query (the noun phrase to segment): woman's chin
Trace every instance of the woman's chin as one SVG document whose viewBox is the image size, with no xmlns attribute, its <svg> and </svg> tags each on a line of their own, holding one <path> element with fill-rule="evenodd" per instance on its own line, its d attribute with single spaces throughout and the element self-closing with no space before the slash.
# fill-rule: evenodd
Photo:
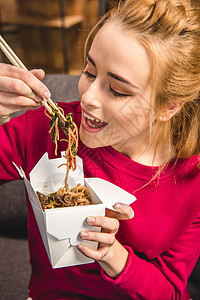
<svg viewBox="0 0 200 300">
<path fill-rule="evenodd" d="M 89 135 L 82 131 L 80 127 L 79 135 L 80 139 L 84 145 L 85 145 L 90 148 L 94 148 L 98 147 L 92 138 L 93 137 L 87 136 Z"/>
<path fill-rule="evenodd" d="M 80 139 L 84 145 L 85 145 L 90 148 L 96 148 L 105 146 L 99 139 L 98 140 L 96 136 L 94 135 L 96 134 L 88 133 L 88 132 L 86 133 L 80 126 L 79 135 Z"/>
</svg>

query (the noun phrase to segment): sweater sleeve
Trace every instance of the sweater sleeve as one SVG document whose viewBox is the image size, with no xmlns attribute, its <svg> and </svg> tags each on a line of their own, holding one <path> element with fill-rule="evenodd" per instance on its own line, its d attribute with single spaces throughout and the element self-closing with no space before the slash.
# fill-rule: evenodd
<svg viewBox="0 0 200 300">
<path fill-rule="evenodd" d="M 27 118 L 25 113 L 19 117 L 12 119 L 9 123 L 0 126 L 0 136 L 1 140 L 0 153 L 0 183 L 7 181 L 18 179 L 20 178 L 18 172 L 14 166 L 12 162 L 16 163 L 19 166 L 23 166 L 22 164 L 24 160 L 25 154 L 25 148 L 27 132 Z"/>
<path fill-rule="evenodd" d="M 43 107 L 32 110 L 30 110 L 20 116 L 13 119 L 5 125 L 0 126 L 0 136 L 1 140 L 0 149 L 0 183 L 11 180 L 21 179 L 15 167 L 12 162 L 14 162 L 19 167 L 21 166 L 28 174 L 40 158 L 46 151 L 50 156 L 54 157 L 55 150 L 55 146 L 51 139 L 49 132 L 49 119 L 45 116 Z M 72 112 L 76 123 L 80 122 L 80 101 L 69 103 L 59 103 L 65 110 L 65 115 Z M 58 144 L 59 149 L 63 151 L 63 143 Z M 65 138 L 65 134 L 61 132 L 59 136 Z"/>
<path fill-rule="evenodd" d="M 101 270 L 102 275 L 105 280 L 108 281 L 118 289 L 122 293 L 135 300 L 139 299 L 158 300 L 190 299 L 184 294 L 186 291 L 187 281 L 200 254 L 200 216 L 196 218 L 196 219 L 170 248 L 154 259 L 149 261 L 139 258 L 134 252 L 132 248 L 125 246 L 129 252 L 129 257 L 125 268 L 121 274 L 115 279 L 109 277 Z"/>
</svg>

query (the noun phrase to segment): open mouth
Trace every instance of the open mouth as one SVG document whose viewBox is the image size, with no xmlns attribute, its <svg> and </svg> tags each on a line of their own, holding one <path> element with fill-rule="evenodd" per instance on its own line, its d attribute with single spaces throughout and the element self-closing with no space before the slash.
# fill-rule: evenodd
<svg viewBox="0 0 200 300">
<path fill-rule="evenodd" d="M 98 130 L 101 129 L 107 125 L 108 123 L 99 119 L 95 118 L 90 115 L 89 115 L 83 111 L 83 127 L 86 129 Z"/>
<path fill-rule="evenodd" d="M 101 119 L 96 119 L 88 115 L 84 112 L 83 113 L 83 114 L 86 119 L 86 121 L 88 125 L 89 126 L 93 128 L 99 128 L 104 126 L 107 125 L 107 122 L 103 121 L 99 120 Z"/>
</svg>

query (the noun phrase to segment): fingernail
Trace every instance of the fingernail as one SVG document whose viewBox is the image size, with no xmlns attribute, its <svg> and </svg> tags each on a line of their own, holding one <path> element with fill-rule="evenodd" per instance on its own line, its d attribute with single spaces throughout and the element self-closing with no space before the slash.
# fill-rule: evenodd
<svg viewBox="0 0 200 300">
<path fill-rule="evenodd" d="M 78 246 L 77 244 L 77 248 L 82 251 L 83 249 L 83 245 L 79 244 Z"/>
<path fill-rule="evenodd" d="M 47 99 L 51 97 L 51 95 L 49 91 L 45 91 L 44 95 L 44 99 L 45 97 Z"/>
<path fill-rule="evenodd" d="M 114 205 L 114 208 L 117 210 L 121 210 L 122 208 L 121 204 L 118 203 Z"/>
<path fill-rule="evenodd" d="M 91 223 L 91 224 L 95 223 L 95 218 L 93 217 L 88 217 L 87 219 L 87 223 Z"/>
<path fill-rule="evenodd" d="M 40 96 L 36 94 L 36 100 L 38 100 L 40 102 L 43 100 L 41 96 L 40 98 Z"/>
<path fill-rule="evenodd" d="M 88 237 L 88 233 L 86 232 L 81 232 L 80 235 L 83 239 L 84 238 Z"/>
</svg>

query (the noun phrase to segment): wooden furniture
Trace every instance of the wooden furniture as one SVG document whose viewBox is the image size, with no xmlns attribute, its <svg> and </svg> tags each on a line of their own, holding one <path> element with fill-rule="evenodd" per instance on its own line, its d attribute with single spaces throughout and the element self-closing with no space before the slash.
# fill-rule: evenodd
<svg viewBox="0 0 200 300">
<path fill-rule="evenodd" d="M 83 48 L 86 36 L 92 24 L 92 20 L 98 20 L 98 0 L 28 0 L 0 0 L 0 13 L 1 17 L 0 21 L 3 26 L 3 35 L 6 40 L 11 26 L 17 29 L 20 47 L 20 55 L 15 48 L 15 44 L 9 43 L 13 49 L 19 56 L 28 69 L 35 68 L 42 68 L 48 73 L 61 73 L 80 74 L 82 67 Z"/>
</svg>

